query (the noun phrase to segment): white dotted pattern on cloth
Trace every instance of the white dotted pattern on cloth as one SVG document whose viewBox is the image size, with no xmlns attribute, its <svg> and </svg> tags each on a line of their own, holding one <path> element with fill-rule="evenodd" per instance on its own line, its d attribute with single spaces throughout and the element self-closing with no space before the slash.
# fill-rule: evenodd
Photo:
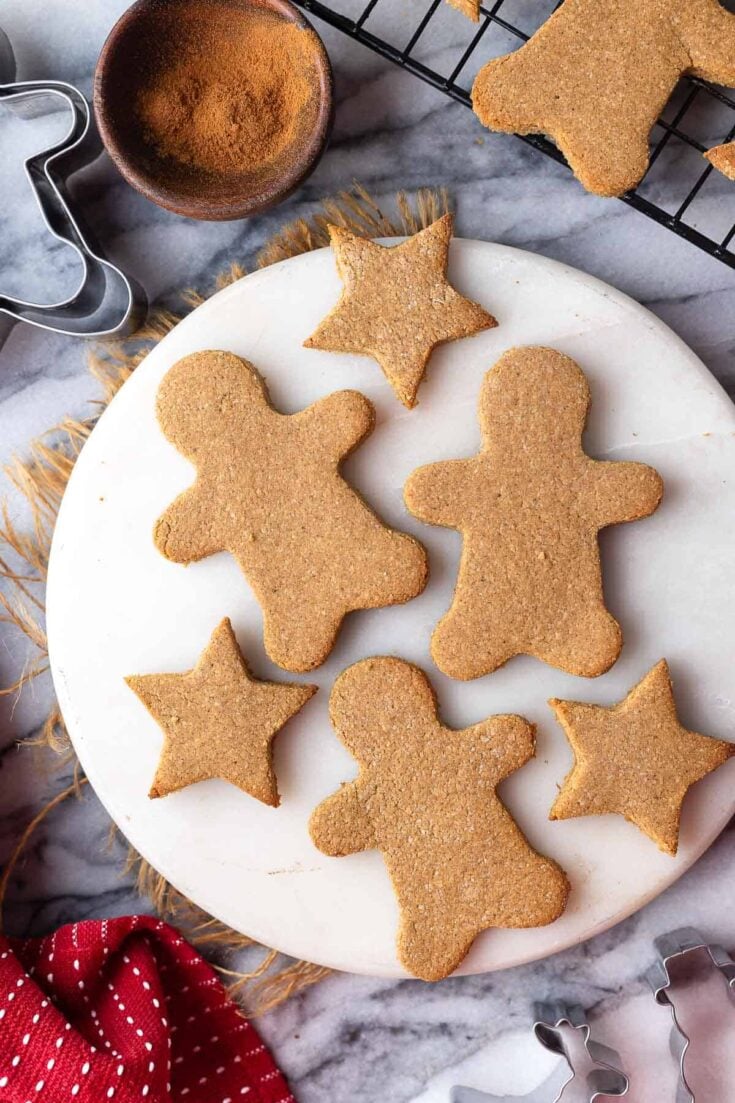
<svg viewBox="0 0 735 1103">
<path fill-rule="evenodd" d="M 71 1097 L 76 1098 L 80 1094 L 82 1084 L 92 1069 L 92 1060 L 84 1059 L 70 1090 Z M 45 1062 L 45 1074 L 35 1083 L 35 1094 L 40 1095 L 47 1087 L 47 1079 L 57 1066 L 57 1057 L 53 1056 Z M 179 990 L 182 994 L 209 986 L 217 988 L 219 984 L 217 977 L 210 977 L 182 986 Z M 266 1051 L 265 1045 L 259 1044 L 242 1054 L 233 1054 L 232 1063 L 237 1065 L 244 1058 L 254 1057 Z M 169 1031 L 168 1020 L 161 1012 L 161 1000 L 150 994 L 151 1007 L 156 1011 L 162 1028 Z M 221 1010 L 223 1004 L 202 1008 L 199 1015 L 191 1015 L 186 1019 L 187 1024 L 194 1024 L 204 1015 Z M 106 986 L 119 1012 L 124 1013 L 126 1008 L 113 984 L 108 981 Z M 88 1014 L 99 1036 L 104 1039 L 104 1030 L 100 1024 L 98 1012 L 90 1007 Z M 151 993 L 151 983 L 142 978 L 140 967 L 132 966 L 132 975 L 139 979 L 144 992 Z M 240 1021 L 236 1026 L 224 1032 L 225 1037 L 252 1028 L 247 1021 Z M 143 1041 L 143 1047 L 150 1054 L 153 1050 L 153 1044 L 144 1038 L 144 1032 L 138 1025 L 134 1034 Z M 195 967 L 205 964 L 198 956 L 179 963 L 180 967 Z M 259 1084 L 279 1078 L 280 1073 L 276 1069 L 259 1077 Z M 84 993 L 85 982 L 81 978 L 76 983 L 85 1004 L 90 1004 L 89 996 Z M 61 1033 L 54 1042 L 54 1051 L 57 1055 L 64 1045 L 65 1037 Z M 15 980 L 15 989 L 22 989 L 32 970 Z M 71 928 L 72 946 L 79 950 L 77 925 Z M 140 1093 L 142 1099 L 148 1097 L 151 1091 L 151 1083 L 142 1083 Z M 55 934 L 51 940 L 51 948 L 45 956 L 49 964 L 54 960 Z M 22 1036 L 21 1045 L 28 1047 L 33 1031 L 29 1030 Z M 74 972 L 81 972 L 81 957 L 74 957 L 72 964 Z M 12 1069 L 17 1069 L 21 1063 L 21 1055 L 16 1053 L 11 1062 Z M 10 1081 L 9 1075 L 0 1075 L 0 1089 L 7 1087 Z M 115 1086 L 109 1086 L 106 1091 L 106 1099 L 113 1099 L 117 1090 Z M 34 1012 L 31 1021 L 31 1027 L 37 1026 L 41 1019 L 40 1012 Z M 123 1077 L 126 1066 L 120 1061 L 115 1070 L 118 1077 Z M 211 1034 L 209 1046 L 216 1046 L 220 1040 L 220 1034 Z M 157 1065 L 151 1058 L 146 1065 L 148 1073 L 153 1074 Z M 290 1093 L 280 1099 L 277 1103 L 295 1103 Z M 240 1097 L 249 1094 L 250 1085 L 242 1085 L 239 1090 Z M 15 998 L 16 990 L 10 990 L 5 997 L 8 1004 Z M 218 1065 L 215 1071 L 218 1077 L 226 1072 L 226 1065 Z M 104 941 L 108 932 L 107 921 L 103 921 L 101 928 Z M 167 1044 L 171 1047 L 171 1036 L 177 1028 L 174 1024 L 167 1035 Z M 135 1026 L 135 1018 L 127 1013 L 125 1020 L 128 1025 Z M 186 1096 L 191 1092 L 188 1085 L 180 1088 L 180 1096 Z M 204 1075 L 197 1080 L 199 1085 L 207 1085 L 208 1077 Z M 186 946 L 180 937 L 173 942 L 174 947 Z M 111 948 L 105 944 L 102 948 L 104 958 L 109 954 Z M 125 965 L 132 965 L 129 956 L 125 953 L 122 959 Z M 6 1008 L 0 1006 L 0 1022 L 6 1016 Z M 184 1056 L 177 1056 L 173 1064 L 180 1065 L 184 1060 Z M 40 1005 L 45 1010 L 49 1005 L 49 999 L 43 999 Z M 232 1096 L 223 1097 L 222 1103 L 233 1103 Z M 53 972 L 46 973 L 48 983 L 53 983 Z M 197 1054 L 202 1051 L 202 1045 L 198 1044 L 192 1050 Z M 89 1046 L 90 1056 L 98 1052 L 95 1046 Z M 72 1030 L 70 1021 L 64 1024 L 64 1031 Z M 8 950 L 0 954 L 0 960 L 7 959 Z M 104 1040 L 105 1048 L 111 1049 L 110 1039 Z M 168 967 L 163 965 L 158 972 L 164 972 Z M 167 1065 L 170 1072 L 171 1060 L 169 1055 Z M 117 1051 L 111 1050 L 114 1057 L 119 1058 Z M 161 922 L 156 929 L 160 930 L 165 925 Z M 171 1085 L 167 1083 L 167 1091 L 171 1092 Z"/>
</svg>

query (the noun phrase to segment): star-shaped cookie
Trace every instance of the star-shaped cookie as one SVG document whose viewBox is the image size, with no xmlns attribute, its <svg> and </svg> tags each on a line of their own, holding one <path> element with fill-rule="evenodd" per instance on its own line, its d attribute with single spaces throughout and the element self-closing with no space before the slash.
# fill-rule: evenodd
<svg viewBox="0 0 735 1103">
<path fill-rule="evenodd" d="M 350 666 L 336 681 L 330 697 L 330 718 L 341 741 L 360 763 L 359 775 L 317 806 L 308 825 L 314 844 L 324 853 L 337 857 L 377 848 L 384 857 L 399 904 L 398 955 L 408 971 L 425 980 L 437 980 L 452 972 L 468 951 L 477 934 L 490 927 L 524 928 L 552 923 L 564 910 L 568 892 L 567 878 L 556 863 L 533 850 L 497 794 L 498 783 L 534 757 L 535 731 L 521 716 L 495 715 L 461 731 L 445 727 L 438 718 L 436 698 L 429 680 L 418 667 L 395 657 L 374 657 Z"/>
<path fill-rule="evenodd" d="M 330 238 L 344 290 L 338 304 L 304 343 L 305 347 L 371 356 L 378 362 L 400 401 L 410 409 L 416 404 L 416 394 L 432 351 L 438 344 L 468 336 L 497 325 L 496 320 L 479 305 L 461 296 L 449 283 L 446 276 L 449 246 L 453 229 L 453 217 L 447 213 L 428 227 L 396 246 L 384 247 L 335 226 L 329 226 Z"/>
<path fill-rule="evenodd" d="M 219 778 L 229 781 L 265 804 L 278 806 L 279 797 L 272 761 L 272 741 L 277 732 L 296 714 L 317 690 L 313 685 L 262 682 L 251 678 L 229 621 L 226 617 L 215 630 L 194 669 L 182 674 L 158 674 L 129 676 L 126 680 L 164 732 L 164 745 L 149 797 L 159 797 L 206 779 Z"/>
<path fill-rule="evenodd" d="M 575 762 L 551 810 L 550 819 L 557 820 L 595 814 L 618 813 L 635 824 L 667 854 L 677 853 L 681 808 L 688 789 L 735 754 L 735 744 L 686 730 L 678 721 L 668 665 L 663 659 L 615 707 L 605 707 L 555 699 L 550 702 L 574 750 Z"/>
</svg>

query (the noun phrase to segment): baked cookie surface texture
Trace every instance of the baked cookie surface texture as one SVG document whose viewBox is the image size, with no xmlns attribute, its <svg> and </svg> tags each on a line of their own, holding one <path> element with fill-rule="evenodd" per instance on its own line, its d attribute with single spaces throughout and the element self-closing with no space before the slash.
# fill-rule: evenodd
<svg viewBox="0 0 735 1103">
<path fill-rule="evenodd" d="M 682 75 L 687 74 L 730 86 L 735 85 L 735 17 L 716 0 L 565 0 L 528 42 L 512 53 L 488 62 L 477 75 L 472 92 L 473 108 L 483 124 L 493 130 L 525 134 L 542 132 L 553 139 L 586 190 L 605 196 L 620 195 L 640 182 L 649 164 L 649 133 Z"/>
<path fill-rule="evenodd" d="M 448 3 L 468 18 L 474 22 L 479 22 L 480 10 L 480 0 L 448 0 Z"/>
<path fill-rule="evenodd" d="M 314 844 L 326 854 L 338 857 L 377 847 L 385 860 L 399 904 L 398 955 L 406 969 L 424 980 L 437 980 L 451 973 L 460 963 L 479 932 L 490 927 L 530 927 L 551 923 L 564 909 L 568 892 L 567 879 L 556 863 L 534 852 L 494 790 L 502 779 L 525 764 L 535 754 L 534 728 L 519 716 L 495 716 L 463 730 L 452 730 L 440 724 L 433 688 L 421 670 L 398 658 L 380 657 L 363 660 L 346 670 L 336 681 L 330 699 L 330 717 L 340 740 L 360 763 L 359 776 L 316 807 L 309 824 Z"/>
<path fill-rule="evenodd" d="M 263 610 L 265 651 L 276 664 L 292 672 L 309 671 L 324 661 L 332 647 L 343 617 L 350 611 L 406 602 L 423 590 L 428 573 L 423 546 L 409 536 L 387 528 L 339 474 L 339 464 L 373 430 L 373 405 L 357 391 L 336 392 L 293 415 L 282 415 L 270 405 L 265 385 L 252 365 L 229 353 L 210 350 L 189 355 L 173 366 L 160 384 L 157 403 L 158 420 L 165 435 L 196 468 L 196 482 L 173 502 L 155 524 L 154 541 L 164 557 L 184 565 L 225 550 L 234 556 Z"/>
<path fill-rule="evenodd" d="M 306 347 L 371 356 L 378 362 L 400 401 L 411 409 L 416 403 L 416 395 L 432 350 L 439 344 L 471 335 L 497 325 L 496 320 L 477 304 L 461 296 L 448 282 L 446 276 L 448 253 L 453 227 L 453 217 L 448 214 L 398 245 L 385 247 L 335 226 L 329 226 L 331 243 L 344 289 L 338 304 L 304 343 Z"/>
<path fill-rule="evenodd" d="M 181 674 L 168 673 L 130 676 L 126 681 L 164 732 L 164 746 L 149 796 L 159 797 L 204 780 L 218 778 L 229 781 L 265 804 L 278 806 L 279 798 L 272 760 L 272 741 L 277 732 L 300 710 L 316 691 L 316 686 L 264 682 L 252 679 L 229 621 L 226 617 L 214 631 L 194 669 Z"/>
<path fill-rule="evenodd" d="M 634 687 L 623 701 L 609 708 L 577 702 L 552 699 L 550 703 L 574 751 L 575 765 L 565 781 L 549 816 L 555 820 L 617 812 L 633 823 L 670 856 L 677 853 L 682 803 L 690 787 L 735 754 L 735 744 L 690 731 L 679 724 L 667 662 L 661 661 Z"/>
<path fill-rule="evenodd" d="M 652 468 L 640 463 L 595 461 L 584 453 L 581 440 L 591 397 L 583 372 L 573 360 L 551 349 L 533 347 L 508 350 L 485 376 L 478 401 L 483 448 L 475 457 L 431 464 L 414 471 L 403 490 L 408 509 L 421 520 L 459 530 L 464 540 L 452 606 L 434 631 L 431 647 L 433 659 L 445 674 L 465 681 L 492 672 L 516 654 L 529 654 L 571 674 L 590 677 L 603 673 L 616 661 L 622 645 L 621 629 L 604 604 L 598 534 L 605 526 L 640 519 L 655 511 L 662 497 L 662 480 Z"/>
<path fill-rule="evenodd" d="M 731 180 L 735 180 L 735 142 L 730 142 L 711 148 L 705 152 L 704 157 L 720 172 Z"/>
</svg>

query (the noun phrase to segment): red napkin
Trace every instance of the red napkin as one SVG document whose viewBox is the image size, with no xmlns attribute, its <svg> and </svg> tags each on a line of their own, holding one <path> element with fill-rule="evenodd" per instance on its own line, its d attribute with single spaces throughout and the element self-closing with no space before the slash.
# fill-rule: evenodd
<svg viewBox="0 0 735 1103">
<path fill-rule="evenodd" d="M 295 1103 L 286 1083 L 256 1031 L 233 1004 L 213 970 L 174 928 L 149 916 L 136 916 L 65 926 L 51 936 L 22 942 L 0 936 L 0 1102 L 5 1103 L 150 1103 Z"/>
</svg>

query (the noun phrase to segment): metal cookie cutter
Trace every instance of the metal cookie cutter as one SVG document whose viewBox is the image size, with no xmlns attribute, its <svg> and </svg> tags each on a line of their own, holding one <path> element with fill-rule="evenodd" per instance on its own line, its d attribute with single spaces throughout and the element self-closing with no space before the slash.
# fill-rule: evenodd
<svg viewBox="0 0 735 1103">
<path fill-rule="evenodd" d="M 660 936 L 653 941 L 659 957 L 646 975 L 657 1003 L 670 1008 L 672 1023 L 670 1047 L 679 1067 L 679 1080 L 676 1103 L 695 1103 L 695 1096 L 686 1078 L 685 1071 L 685 1058 L 691 1040 L 679 1023 L 675 1005 L 671 998 L 669 990 L 672 982 L 669 972 L 669 964 L 674 960 L 695 951 L 705 951 L 711 963 L 723 978 L 730 996 L 735 1003 L 735 963 L 723 947 L 707 943 L 696 929 L 688 927 L 676 930 Z"/>
<path fill-rule="evenodd" d="M 147 306 L 146 296 L 139 285 L 103 256 L 70 207 L 65 185 L 66 178 L 96 157 L 101 147 L 91 122 L 90 107 L 83 95 L 73 86 L 64 82 L 48 81 L 14 82 L 16 68 L 13 52 L 7 36 L 0 29 L 0 105 L 7 105 L 18 114 L 27 115 L 34 100 L 53 98 L 71 114 L 70 127 L 64 138 L 51 147 L 28 158 L 24 168 L 44 221 L 53 236 L 74 249 L 82 264 L 82 280 L 72 297 L 53 304 L 40 304 L 0 295 L 0 347 L 16 322 L 21 320 L 41 328 L 66 334 L 90 337 L 121 336 L 131 332 L 142 322 Z"/>
<path fill-rule="evenodd" d="M 591 1103 L 602 1097 L 623 1097 L 628 1093 L 629 1081 L 622 1069 L 620 1055 L 614 1050 L 594 1040 L 583 1009 L 577 1005 L 568 1005 L 560 1001 L 535 1005 L 536 1020 L 533 1026 L 534 1035 L 544 1048 L 564 1059 L 545 1082 L 525 1096 L 496 1096 L 467 1087 L 457 1086 L 451 1090 L 451 1103 L 558 1103 L 565 1089 L 576 1077 L 576 1071 L 568 1048 L 565 1043 L 561 1028 L 570 1027 L 579 1032 L 582 1043 L 590 1060 L 596 1066 L 585 1075 L 585 1084 L 590 1093 L 587 1100 Z"/>
</svg>

